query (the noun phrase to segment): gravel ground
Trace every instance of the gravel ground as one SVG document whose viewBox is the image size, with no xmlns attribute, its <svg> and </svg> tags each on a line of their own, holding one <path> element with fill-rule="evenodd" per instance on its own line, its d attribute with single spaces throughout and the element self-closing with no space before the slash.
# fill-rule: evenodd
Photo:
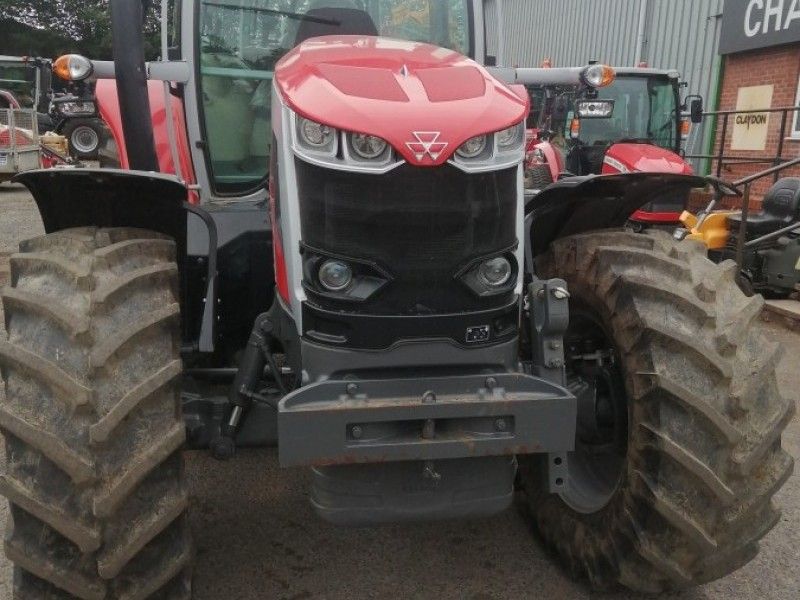
<svg viewBox="0 0 800 600">
<path fill-rule="evenodd" d="M 35 205 L 23 186 L 6 183 L 1 183 L 0 188 L 0 254 L 18 251 L 18 241 L 34 236 L 44 233 Z"/>
<path fill-rule="evenodd" d="M 274 450 L 241 451 L 233 461 L 220 464 L 201 452 L 187 453 L 188 478 L 192 496 L 191 520 L 197 547 L 195 578 L 195 600 L 222 600 L 386 598 L 498 600 L 532 598 L 553 598 L 622 600 L 638 597 L 628 594 L 591 595 L 585 586 L 571 582 L 549 557 L 530 530 L 520 510 L 510 510 L 492 519 L 366 529 L 338 529 L 316 519 L 307 502 L 307 473 L 302 470 L 279 470 Z M 796 538 L 800 527 L 800 476 L 794 475 L 775 499 L 783 508 L 782 522 L 763 540 L 761 552 L 753 562 L 726 578 L 686 593 L 662 596 L 689 600 L 774 599 L 796 600 L 800 595 L 800 556 Z M 14 250 L 18 239 L 41 233 L 41 226 L 27 195 L 6 185 L 0 186 L 0 253 Z M 798 398 L 800 375 L 796 358 L 800 353 L 800 336 L 772 324 L 766 325 L 768 335 L 783 342 L 786 352 L 778 370 L 783 393 Z M 800 415 L 792 422 L 784 435 L 784 445 L 793 456 L 800 456 Z M 0 557 L 0 599 L 9 599 L 11 575 L 7 562 Z M 0 522 L 8 516 L 5 502 L 0 502 Z"/>
</svg>

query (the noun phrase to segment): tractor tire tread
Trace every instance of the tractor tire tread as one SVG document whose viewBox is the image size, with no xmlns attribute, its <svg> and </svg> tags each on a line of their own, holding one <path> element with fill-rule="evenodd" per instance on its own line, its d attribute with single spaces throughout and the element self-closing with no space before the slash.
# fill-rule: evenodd
<svg viewBox="0 0 800 600">
<path fill-rule="evenodd" d="M 186 437 L 176 382 L 181 370 L 179 332 L 178 275 L 174 242 L 157 233 L 131 228 L 106 229 L 87 226 L 46 235 L 20 243 L 20 252 L 10 257 L 10 286 L 3 295 L 5 333 L 0 327 L 0 428 L 6 439 L 6 471 L 0 479 L 0 491 L 12 505 L 5 551 L 14 565 L 14 600 L 80 598 L 85 600 L 166 599 L 190 598 L 192 550 L 186 516 L 188 498 L 180 452 Z"/>
<path fill-rule="evenodd" d="M 780 447 L 780 436 L 794 414 L 794 403 L 779 393 L 775 371 L 781 353 L 761 335 L 757 321 L 764 300 L 744 296 L 735 282 L 735 268 L 710 262 L 697 244 L 675 241 L 667 234 L 653 230 L 643 234 L 604 230 L 557 239 L 545 254 L 537 258 L 536 270 L 539 277 L 565 279 L 573 299 L 579 298 L 596 310 L 612 333 L 624 365 L 631 423 L 627 460 L 619 487 L 601 514 L 583 515 L 570 508 L 558 495 L 550 495 L 532 468 L 523 470 L 530 511 L 543 539 L 572 571 L 587 578 L 595 588 L 608 589 L 621 584 L 640 592 L 655 593 L 686 588 L 728 574 L 755 556 L 759 539 L 777 523 L 780 515 L 770 499 L 792 473 L 794 460 Z"/>
</svg>

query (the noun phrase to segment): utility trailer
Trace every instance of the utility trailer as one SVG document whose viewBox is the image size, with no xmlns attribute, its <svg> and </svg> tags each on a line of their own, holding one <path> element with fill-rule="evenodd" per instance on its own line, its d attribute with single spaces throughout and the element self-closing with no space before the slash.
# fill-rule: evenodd
<svg viewBox="0 0 800 600">
<path fill-rule="evenodd" d="M 277 444 L 281 465 L 311 468 L 311 501 L 322 518 L 345 525 L 495 514 L 524 493 L 534 525 L 562 562 L 598 589 L 619 585 L 650 592 L 689 587 L 725 575 L 755 555 L 758 540 L 779 519 L 770 498 L 791 473 L 792 461 L 778 441 L 795 405 L 778 393 L 774 369 L 779 348 L 757 331 L 761 300 L 742 296 L 729 268 L 708 262 L 701 246 L 621 230 L 630 214 L 655 194 L 705 185 L 703 177 L 649 172 L 566 178 L 526 203 L 522 185 L 528 95 L 515 84 L 526 78 L 524 70 L 491 71 L 483 37 L 489 2 L 309 2 L 190 0 L 178 3 L 176 39 L 162 36 L 164 62 L 144 64 L 139 3 L 113 0 L 114 63 L 66 57 L 73 78 L 115 78 L 118 102 L 107 103 L 98 84 L 98 107 L 112 130 L 124 170 L 39 171 L 17 177 L 35 196 L 47 234 L 24 243 L 11 259 L 11 285 L 3 294 L 8 336 L 0 341 L 0 425 L 6 437 L 6 469 L 0 489 L 11 501 L 12 524 L 4 548 L 15 565 L 15 598 L 188 598 L 191 594 L 191 544 L 185 512 L 188 503 L 180 452 L 186 446 L 208 446 L 234 470 L 237 446 Z"/>
<path fill-rule="evenodd" d="M 0 108 L 0 183 L 8 181 L 16 175 L 26 171 L 42 168 L 39 136 L 37 129 L 37 115 L 35 110 L 18 108 Z"/>
</svg>

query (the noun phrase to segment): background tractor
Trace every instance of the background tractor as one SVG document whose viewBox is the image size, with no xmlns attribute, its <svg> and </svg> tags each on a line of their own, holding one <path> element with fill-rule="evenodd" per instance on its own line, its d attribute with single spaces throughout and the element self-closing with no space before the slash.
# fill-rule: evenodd
<svg viewBox="0 0 800 600">
<path fill-rule="evenodd" d="M 541 79 L 525 85 L 531 97 L 532 108 L 528 121 L 529 134 L 526 161 L 526 187 L 530 194 L 542 189 L 563 175 L 609 174 L 635 172 L 654 172 L 692 174 L 692 167 L 681 157 L 682 143 L 687 137 L 691 124 L 702 120 L 702 99 L 695 96 L 681 99 L 681 85 L 678 72 L 637 67 L 608 69 L 596 80 L 575 79 L 575 69 L 546 68 L 539 71 Z M 674 197 L 660 197 L 649 202 L 631 215 L 631 223 L 637 231 L 649 226 L 675 226 L 686 205 L 688 193 Z"/>
<path fill-rule="evenodd" d="M 779 441 L 795 405 L 779 395 L 774 373 L 778 346 L 763 339 L 756 326 L 762 300 L 743 296 L 730 268 L 709 262 L 700 245 L 622 231 L 628 216 L 648 198 L 704 185 L 706 179 L 682 174 L 636 173 L 566 177 L 525 203 L 522 181 L 528 96 L 518 85 L 531 73 L 513 69 L 487 70 L 482 2 L 323 2 L 186 0 L 178 5 L 176 37 L 162 36 L 164 61 L 143 64 L 140 4 L 111 0 L 115 63 L 66 57 L 71 78 L 115 78 L 115 93 L 98 84 L 98 105 L 113 134 L 123 170 L 38 171 L 18 177 L 34 194 L 47 234 L 24 243 L 11 259 L 11 285 L 2 293 L 7 332 L 0 342 L 0 424 L 6 439 L 6 467 L 0 491 L 10 499 L 12 520 L 4 551 L 15 564 L 15 598 L 188 598 L 191 594 L 191 544 L 185 514 L 188 498 L 181 462 L 182 448 L 210 446 L 218 458 L 232 458 L 238 446 L 277 444 L 280 464 L 311 468 L 310 500 L 322 518 L 344 525 L 490 515 L 509 506 L 519 481 L 537 529 L 567 567 L 599 589 L 619 584 L 649 592 L 689 587 L 727 574 L 755 556 L 758 541 L 779 519 L 770 499 L 793 469 Z M 414 41 L 382 37 L 383 27 L 413 32 Z"/>
</svg>

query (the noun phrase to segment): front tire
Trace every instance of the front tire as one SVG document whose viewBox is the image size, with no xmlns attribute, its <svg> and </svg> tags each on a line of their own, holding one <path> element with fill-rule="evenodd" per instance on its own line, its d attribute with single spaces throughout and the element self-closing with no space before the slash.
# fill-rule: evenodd
<svg viewBox="0 0 800 600">
<path fill-rule="evenodd" d="M 5 545 L 5 556 L 14 563 L 14 600 L 78 598 L 85 600 L 138 599 L 188 599 L 191 594 L 189 574 L 192 555 L 185 513 L 188 499 L 180 453 L 185 435 L 176 380 L 180 373 L 178 284 L 174 242 L 143 230 L 82 228 L 63 231 L 23 242 L 19 253 L 11 256 L 11 285 L 2 292 L 7 335 L 0 330 L 0 421 L 6 444 L 6 469 L 0 480 L 0 492 L 10 500 L 10 519 Z"/>
<path fill-rule="evenodd" d="M 757 541 L 776 524 L 780 516 L 770 499 L 792 473 L 793 460 L 781 447 L 781 433 L 794 415 L 794 403 L 779 394 L 775 372 L 780 346 L 763 338 L 756 323 L 764 301 L 760 297 L 746 298 L 736 285 L 736 266 L 731 261 L 717 266 L 706 259 L 702 245 L 685 241 L 678 243 L 664 233 L 597 232 L 560 239 L 536 263 L 540 278 L 565 278 L 571 294 L 570 304 L 598 323 L 596 331 L 604 330 L 620 367 L 619 380 L 626 402 L 622 443 L 615 448 L 621 460 L 616 472 L 596 472 L 591 482 L 576 480 L 574 488 L 603 491 L 581 496 L 566 490 L 560 495 L 549 494 L 543 479 L 541 459 L 532 459 L 522 471 L 532 516 L 543 539 L 575 577 L 588 578 L 593 587 L 604 590 L 620 584 L 637 591 L 653 593 L 690 587 L 722 577 L 751 560 L 758 551 Z M 569 455 L 567 464 L 592 464 L 574 457 L 586 449 L 579 436 L 576 452 Z M 570 468 L 570 477 L 588 477 Z"/>
</svg>

